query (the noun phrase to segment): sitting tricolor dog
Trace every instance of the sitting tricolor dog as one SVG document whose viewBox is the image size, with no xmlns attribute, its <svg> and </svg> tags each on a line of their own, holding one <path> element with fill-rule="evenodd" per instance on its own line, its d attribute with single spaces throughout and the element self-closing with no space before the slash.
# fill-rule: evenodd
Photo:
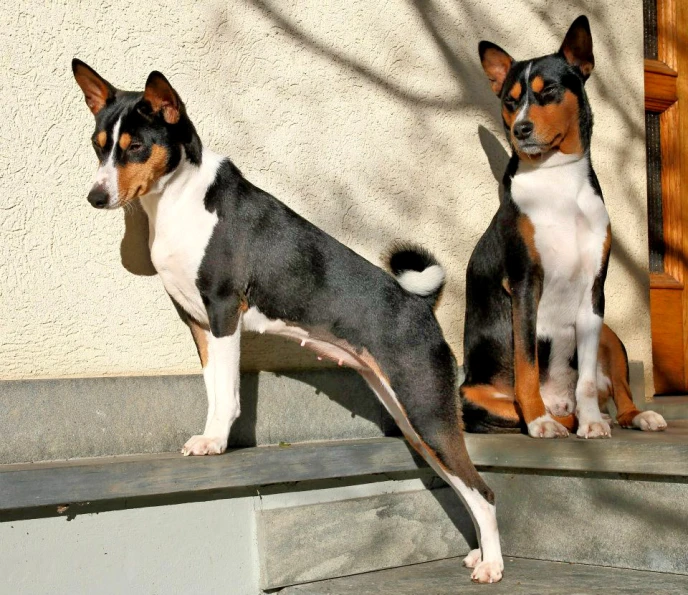
<svg viewBox="0 0 688 595">
<path fill-rule="evenodd" d="M 505 130 L 513 152 L 504 177 L 504 197 L 492 222 L 474 249 L 467 269 L 464 347 L 466 377 L 461 390 L 466 429 L 475 432 L 514 431 L 524 427 L 531 437 L 562 438 L 577 426 L 577 436 L 587 438 L 610 437 L 610 418 L 600 412 L 611 396 L 615 402 L 620 426 L 662 431 L 667 425 L 661 415 L 651 411 L 640 412 L 633 404 L 629 387 L 627 354 L 621 341 L 603 321 L 605 304 L 604 287 L 612 239 L 609 219 L 590 157 L 592 116 L 584 85 L 594 67 L 591 34 L 587 17 L 581 16 L 572 24 L 558 53 L 526 61 L 516 61 L 498 46 L 484 41 L 479 44 L 480 59 L 494 92 L 500 97 Z"/>
<path fill-rule="evenodd" d="M 95 207 L 113 209 L 139 198 L 149 220 L 151 259 L 166 289 L 191 330 L 202 363 L 209 404 L 204 434 L 191 437 L 181 451 L 186 455 L 220 454 L 226 450 L 230 427 L 239 414 L 240 329 L 277 334 L 294 340 L 324 356 L 356 369 L 364 377 L 413 446 L 466 503 L 477 525 L 482 547 L 470 554 L 475 582 L 499 582 L 503 568 L 493 495 L 470 461 L 463 439 L 456 363 L 432 311 L 444 283 L 444 273 L 431 254 L 409 246 L 393 252 L 388 263 L 396 279 L 358 255 L 246 180 L 231 161 L 204 148 L 178 94 L 160 72 L 150 73 L 143 93 L 117 90 L 82 61 L 74 60 L 71 67 L 97 124 L 91 140 L 100 164 L 88 200 Z"/>
</svg>

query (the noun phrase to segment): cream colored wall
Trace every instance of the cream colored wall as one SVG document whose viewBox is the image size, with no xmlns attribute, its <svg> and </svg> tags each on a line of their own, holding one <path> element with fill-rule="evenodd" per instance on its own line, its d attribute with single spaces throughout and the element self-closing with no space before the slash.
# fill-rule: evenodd
<svg viewBox="0 0 688 595">
<path fill-rule="evenodd" d="M 632 358 L 651 363 L 648 309 L 643 104 L 642 18 L 640 1 L 581 2 L 353 0 L 347 3 L 321 0 L 127 3 L 6 1 L 1 16 L 0 133 L 0 378 L 48 376 L 190 372 L 199 369 L 192 343 L 175 314 L 157 278 L 130 273 L 142 271 L 140 223 L 118 212 L 98 212 L 85 201 L 96 163 L 89 141 L 93 122 L 70 72 L 70 58 L 79 56 L 120 88 L 141 89 L 150 69 L 162 70 L 182 95 L 206 145 L 231 157 L 248 177 L 373 262 L 392 240 L 411 239 L 424 243 L 438 255 L 449 271 L 449 285 L 438 315 L 448 338 L 461 359 L 465 267 L 472 248 L 496 209 L 498 184 L 506 160 L 497 103 L 480 68 L 476 50 L 479 39 L 494 40 L 520 59 L 557 50 L 569 23 L 582 12 L 591 17 L 597 66 L 588 87 L 596 118 L 593 155 L 616 235 L 607 288 L 608 319 L 624 339 Z M 248 342 L 247 367 L 263 366 L 269 345 L 261 338 Z"/>
</svg>

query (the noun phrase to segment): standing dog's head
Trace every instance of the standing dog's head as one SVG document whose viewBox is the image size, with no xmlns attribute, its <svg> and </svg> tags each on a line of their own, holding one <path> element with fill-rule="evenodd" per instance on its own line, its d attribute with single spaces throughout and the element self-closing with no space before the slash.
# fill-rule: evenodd
<svg viewBox="0 0 688 595">
<path fill-rule="evenodd" d="M 508 138 L 515 152 L 522 158 L 529 159 L 538 158 L 554 150 L 569 154 L 582 154 L 588 150 L 592 126 L 592 115 L 584 88 L 585 83 L 594 67 L 593 45 L 588 19 L 583 15 L 574 21 L 557 53 L 525 61 L 515 61 L 509 54 L 491 42 L 481 41 L 479 45 L 479 53 L 482 65 L 489 79 L 493 90 L 501 100 L 503 121 Z"/>
<path fill-rule="evenodd" d="M 94 185 L 88 196 L 89 201 L 95 208 L 118 208 L 150 192 L 161 191 L 161 182 L 176 169 L 183 159 L 199 165 L 201 158 L 202 145 L 179 96 L 162 74 L 156 71 L 149 75 L 143 92 L 130 92 L 118 90 L 83 62 L 74 58 L 72 65 L 74 76 L 84 94 L 87 105 L 95 117 L 95 130 L 92 136 L 92 143 L 99 162 Z"/>
</svg>

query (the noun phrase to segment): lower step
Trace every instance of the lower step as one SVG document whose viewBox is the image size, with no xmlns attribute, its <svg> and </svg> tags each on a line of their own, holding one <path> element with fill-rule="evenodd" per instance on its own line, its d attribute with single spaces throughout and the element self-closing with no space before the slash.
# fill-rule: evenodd
<svg viewBox="0 0 688 595">
<path fill-rule="evenodd" d="M 443 560 L 289 587 L 280 591 L 280 595 L 415 595 L 422 593 L 437 595 L 454 595 L 458 592 L 467 594 L 512 595 L 540 593 L 551 595 L 568 595 L 572 593 L 639 594 L 671 594 L 688 592 L 688 577 L 677 575 L 585 565 L 512 558 L 505 559 L 504 580 L 499 584 L 487 586 L 470 583 L 470 571 L 462 566 L 460 557 Z"/>
<path fill-rule="evenodd" d="M 688 522 L 688 421 L 676 421 L 664 432 L 657 434 L 615 428 L 612 440 L 581 440 L 573 437 L 552 441 L 539 441 L 516 435 L 467 435 L 467 445 L 472 458 L 490 487 L 495 491 L 502 546 L 506 556 L 688 575 L 688 560 L 685 547 Z M 264 507 L 257 513 L 262 588 L 276 588 L 464 555 L 476 542 L 471 519 L 453 492 L 438 480 L 401 491 L 306 504 Z M 378 460 L 385 461 L 389 455 L 380 453 Z"/>
</svg>

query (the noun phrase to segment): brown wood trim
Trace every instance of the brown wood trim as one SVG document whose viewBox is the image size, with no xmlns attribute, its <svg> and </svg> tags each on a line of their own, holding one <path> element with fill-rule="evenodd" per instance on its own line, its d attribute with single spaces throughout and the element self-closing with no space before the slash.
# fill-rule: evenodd
<svg viewBox="0 0 688 595">
<path fill-rule="evenodd" d="M 650 273 L 650 289 L 657 289 L 680 290 L 684 289 L 684 284 L 680 281 L 666 273 Z"/>
<path fill-rule="evenodd" d="M 664 63 L 657 60 L 650 60 L 646 59 L 644 62 L 645 74 L 644 85 L 645 83 L 645 107 L 646 111 L 661 113 L 665 111 L 678 100 L 676 83 L 678 73 L 674 70 Z"/>
<path fill-rule="evenodd" d="M 678 139 L 675 158 L 677 162 L 676 167 L 678 171 L 678 191 L 677 202 L 681 205 L 688 205 L 688 45 L 685 38 L 685 32 L 688 28 L 688 1 L 675 2 L 675 20 L 674 24 L 676 69 L 678 73 L 677 82 L 677 92 L 680 100 L 676 103 L 677 111 L 676 127 Z M 688 388 L 688 332 L 688 291 L 683 291 L 683 331 L 684 393 Z M 688 233 L 682 233 L 682 242 L 676 256 L 684 273 L 688 265 Z M 682 230 L 688 229 L 688 208 L 683 208 L 681 214 Z"/>
<path fill-rule="evenodd" d="M 645 59 L 644 62 L 644 69 L 647 74 L 649 72 L 654 74 L 676 78 L 678 74 L 674 69 L 670 67 L 665 63 L 659 60 Z"/>
<path fill-rule="evenodd" d="M 653 338 L 652 346 L 655 393 L 660 394 L 680 393 L 685 391 L 684 377 L 685 378 L 683 316 L 683 310 L 684 292 L 671 289 L 653 289 L 650 300 Z"/>
<path fill-rule="evenodd" d="M 657 60 L 645 60 L 645 72 L 646 110 L 659 113 L 662 168 L 662 196 L 664 247 L 663 274 L 650 274 L 650 304 L 652 327 L 653 367 L 656 394 L 684 393 L 688 391 L 688 290 L 685 286 L 688 269 L 688 231 L 688 207 L 682 208 L 688 201 L 688 79 L 688 49 L 681 34 L 688 29 L 688 2 L 675 0 L 657 0 L 658 45 Z"/>
<path fill-rule="evenodd" d="M 677 103 L 660 115 L 661 145 L 662 174 L 663 231 L 665 248 L 664 263 L 664 273 L 681 283 L 685 281 L 684 272 L 685 267 L 684 250 L 684 230 L 681 181 L 681 154 L 679 132 L 679 104 Z"/>
<path fill-rule="evenodd" d="M 657 23 L 658 45 L 658 59 L 669 67 L 674 70 L 678 70 L 677 54 L 678 34 L 676 0 L 657 0 Z"/>
</svg>

